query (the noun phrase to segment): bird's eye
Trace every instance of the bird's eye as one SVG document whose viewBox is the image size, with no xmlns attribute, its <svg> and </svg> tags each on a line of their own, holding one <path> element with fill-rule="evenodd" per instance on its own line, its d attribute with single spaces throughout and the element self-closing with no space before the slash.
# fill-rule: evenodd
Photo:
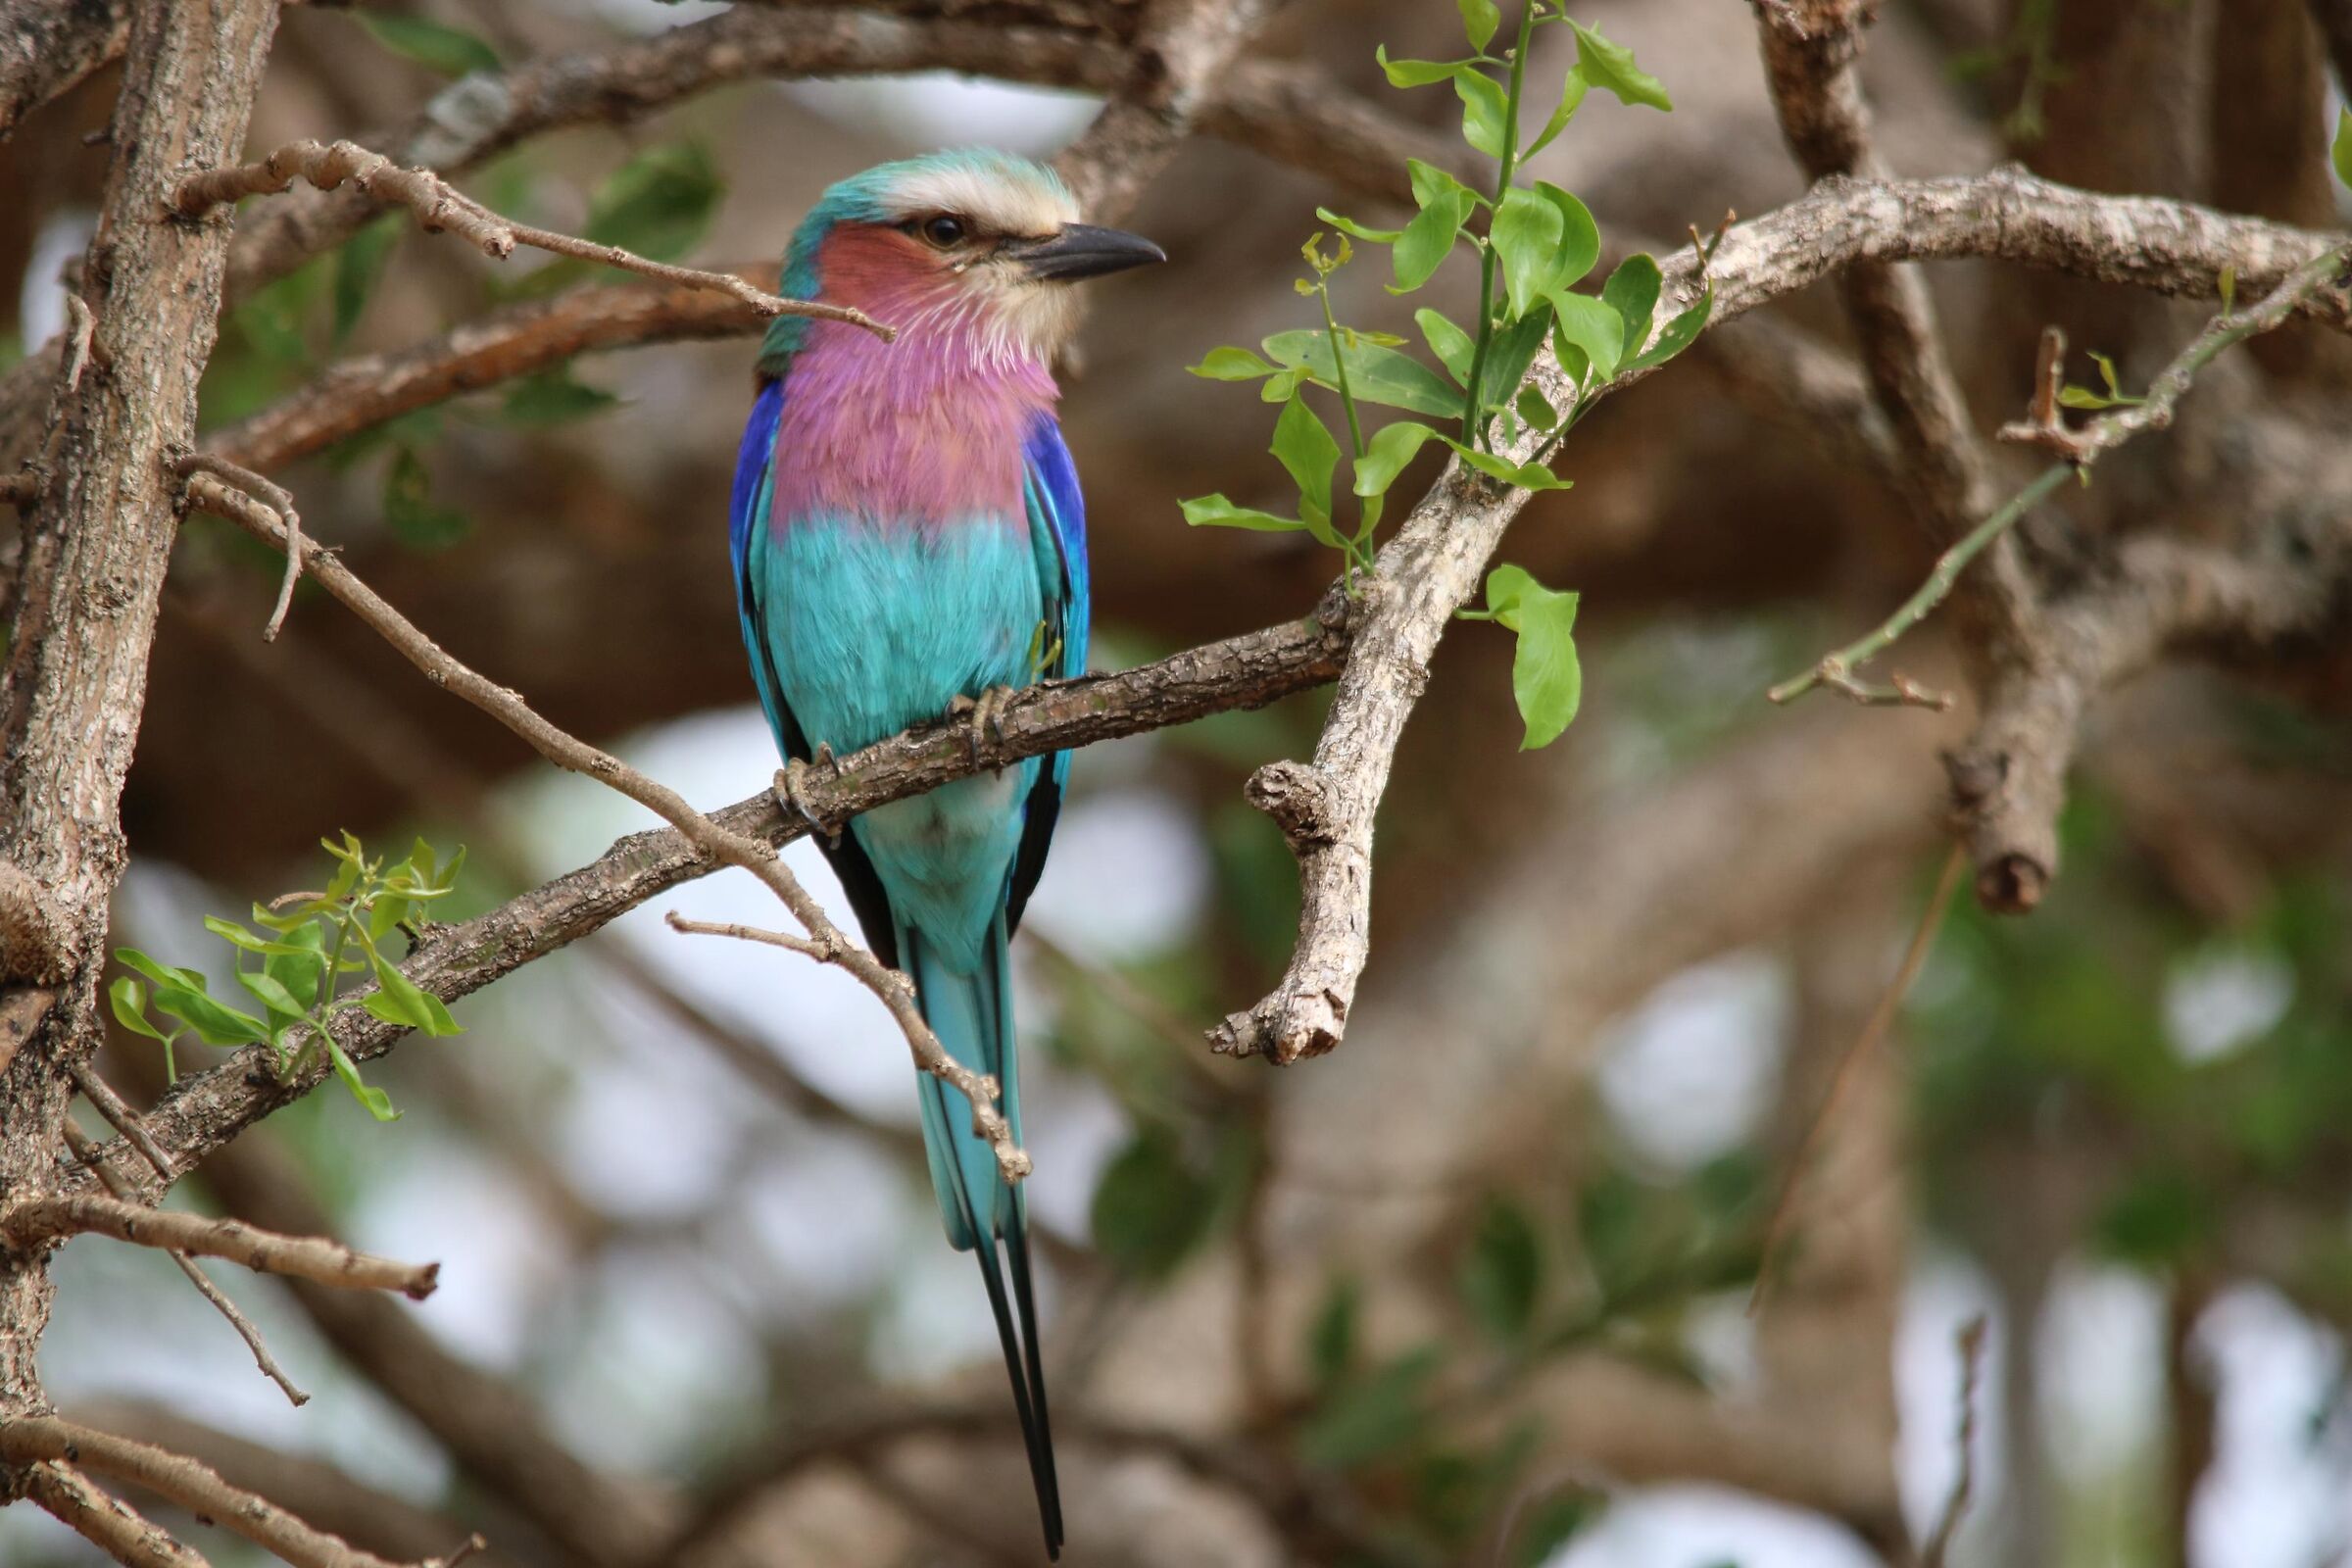
<svg viewBox="0 0 2352 1568">
<path fill-rule="evenodd" d="M 921 235 L 931 244 L 943 249 L 955 246 L 965 238 L 966 229 L 962 220 L 953 216 L 941 215 L 925 220 L 920 226 Z"/>
</svg>

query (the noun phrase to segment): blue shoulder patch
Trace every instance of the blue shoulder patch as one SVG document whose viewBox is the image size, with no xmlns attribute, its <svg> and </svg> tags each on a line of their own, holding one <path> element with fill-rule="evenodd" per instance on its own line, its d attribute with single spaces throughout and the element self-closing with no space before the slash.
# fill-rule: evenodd
<svg viewBox="0 0 2352 1568">
<path fill-rule="evenodd" d="M 1091 590 L 1083 496 L 1073 461 L 1053 414 L 1040 413 L 1023 450 L 1036 505 L 1042 504 L 1046 515 L 1032 521 L 1046 523 L 1060 560 L 1062 583 L 1046 583 L 1049 599 L 1060 599 L 1063 650 L 1054 673 L 1066 678 L 1085 672 L 1091 610 Z"/>
</svg>

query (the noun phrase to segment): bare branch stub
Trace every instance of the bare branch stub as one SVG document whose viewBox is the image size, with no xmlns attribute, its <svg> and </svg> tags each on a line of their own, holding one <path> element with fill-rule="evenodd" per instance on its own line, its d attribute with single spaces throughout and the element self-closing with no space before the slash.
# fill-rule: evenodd
<svg viewBox="0 0 2352 1568">
<path fill-rule="evenodd" d="M 438 1264 L 411 1265 L 355 1250 L 325 1239 L 279 1236 L 235 1222 L 172 1210 L 160 1210 L 95 1193 L 55 1193 L 31 1197 L 0 1214 L 0 1234 L 18 1249 L 33 1249 L 78 1234 L 102 1235 L 132 1244 L 225 1259 L 262 1272 L 282 1274 L 339 1287 L 397 1291 L 418 1300 L 430 1296 L 437 1286 Z"/>
</svg>

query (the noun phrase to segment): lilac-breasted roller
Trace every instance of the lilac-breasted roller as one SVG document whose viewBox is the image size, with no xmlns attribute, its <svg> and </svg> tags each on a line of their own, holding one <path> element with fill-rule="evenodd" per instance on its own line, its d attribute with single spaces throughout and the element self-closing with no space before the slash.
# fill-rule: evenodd
<svg viewBox="0 0 2352 1568">
<path fill-rule="evenodd" d="M 794 232 L 781 276 L 785 295 L 855 307 L 899 330 L 894 343 L 850 324 L 782 317 L 768 329 L 735 480 L 730 533 L 743 633 L 760 700 L 788 766 L 865 746 L 992 691 L 1084 671 L 1088 641 L 1089 588 L 1082 494 L 1057 423 L 1051 362 L 1076 320 L 1068 283 L 1164 258 L 1148 240 L 1079 222 L 1074 198 L 1048 168 L 1003 153 L 957 150 L 881 166 L 833 185 Z M 951 1055 L 1001 1082 L 1004 1111 L 1018 1136 L 1020 1104 L 1006 945 L 1041 872 L 1068 771 L 1068 755 L 1055 753 L 866 812 L 826 848 L 875 954 L 913 978 L 922 1013 Z M 929 1165 L 950 1242 L 976 1253 L 1005 1357 L 1052 1556 L 1063 1539 L 1019 1189 L 1005 1183 L 961 1093 L 927 1074 L 917 1084 Z"/>
</svg>

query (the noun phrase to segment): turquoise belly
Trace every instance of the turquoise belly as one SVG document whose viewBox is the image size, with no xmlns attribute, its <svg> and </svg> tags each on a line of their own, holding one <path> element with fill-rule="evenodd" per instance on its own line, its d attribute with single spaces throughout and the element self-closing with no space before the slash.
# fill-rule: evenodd
<svg viewBox="0 0 2352 1568">
<path fill-rule="evenodd" d="M 797 521 L 780 533 L 764 529 L 752 542 L 751 569 L 760 573 L 768 642 L 787 701 L 809 743 L 847 753 L 942 714 L 956 696 L 975 697 L 990 687 L 1026 685 L 1044 605 L 1027 527 L 990 519 L 932 530 L 845 520 Z M 1020 834 L 1024 805 L 1040 764 L 1031 760 L 865 813 L 851 828 L 872 861 L 900 922 L 922 931 L 947 966 L 968 973 L 980 963 Z"/>
</svg>

